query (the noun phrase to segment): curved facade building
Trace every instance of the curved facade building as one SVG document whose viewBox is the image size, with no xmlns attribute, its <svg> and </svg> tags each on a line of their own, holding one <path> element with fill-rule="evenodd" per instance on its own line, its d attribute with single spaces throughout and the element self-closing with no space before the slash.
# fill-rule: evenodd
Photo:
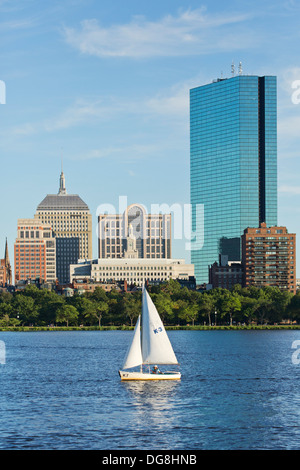
<svg viewBox="0 0 300 470">
<path fill-rule="evenodd" d="M 123 214 L 100 214 L 98 217 L 99 258 L 121 258 L 126 257 L 128 238 L 130 231 L 135 240 L 135 246 L 138 258 L 171 258 L 171 214 L 148 214 L 143 206 L 139 204 L 132 204 L 126 208 Z"/>
</svg>

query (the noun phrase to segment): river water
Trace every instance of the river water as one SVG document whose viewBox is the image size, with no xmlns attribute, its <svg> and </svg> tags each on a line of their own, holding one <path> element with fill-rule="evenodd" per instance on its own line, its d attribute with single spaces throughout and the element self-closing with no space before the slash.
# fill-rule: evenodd
<svg viewBox="0 0 300 470">
<path fill-rule="evenodd" d="M 0 366 L 0 449 L 32 449 L 143 450 L 286 449 L 300 449 L 300 365 L 297 360 L 297 351 L 293 348 L 300 339 L 300 331 L 254 331 L 169 331 L 168 333 L 181 366 L 182 380 L 177 382 L 121 382 L 118 373 L 133 333 L 128 331 L 54 332 L 0 332 L 2 359 Z"/>
</svg>

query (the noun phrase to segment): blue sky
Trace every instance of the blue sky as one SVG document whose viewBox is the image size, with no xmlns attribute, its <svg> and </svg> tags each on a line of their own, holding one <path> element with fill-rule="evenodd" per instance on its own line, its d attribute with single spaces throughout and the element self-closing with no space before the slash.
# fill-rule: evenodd
<svg viewBox="0 0 300 470">
<path fill-rule="evenodd" d="M 97 257 L 96 212 L 99 205 L 112 203 L 118 210 L 119 196 L 126 196 L 129 204 L 136 202 L 144 204 L 150 212 L 151 204 L 189 204 L 189 89 L 220 77 L 230 77 L 232 60 L 237 66 L 241 60 L 244 74 L 276 75 L 278 82 L 278 154 L 279 224 L 287 226 L 290 232 L 300 233 L 300 185 L 299 181 L 300 97 L 293 85 L 300 88 L 299 38 L 300 2 L 291 0 L 232 1 L 134 0 L 0 0 L 0 79 L 6 83 L 6 105 L 0 105 L 1 210 L 0 257 L 7 236 L 12 260 L 18 218 L 33 217 L 38 203 L 49 193 L 57 193 L 62 155 L 68 193 L 79 194 L 89 206 L 93 217 L 93 255 Z M 173 240 L 173 257 L 182 257 L 189 261 L 189 252 L 185 250 L 185 239 Z"/>
</svg>

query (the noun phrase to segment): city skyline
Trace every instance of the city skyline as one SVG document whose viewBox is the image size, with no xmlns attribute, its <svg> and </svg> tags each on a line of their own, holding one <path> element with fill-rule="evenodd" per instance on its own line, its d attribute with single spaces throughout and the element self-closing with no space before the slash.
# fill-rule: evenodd
<svg viewBox="0 0 300 470">
<path fill-rule="evenodd" d="M 89 207 L 93 217 L 93 257 L 97 252 L 97 206 L 108 202 L 117 208 L 119 196 L 127 196 L 129 204 L 189 204 L 189 89 L 210 82 L 214 79 L 231 76 L 231 62 L 242 62 L 244 74 L 275 75 L 278 79 L 278 175 L 279 201 L 278 222 L 294 233 L 300 232 L 297 202 L 300 192 L 297 176 L 299 172 L 298 135 L 300 108 L 297 91 L 300 69 L 296 63 L 298 38 L 297 14 L 300 8 L 294 1 L 253 3 L 229 1 L 225 7 L 222 2 L 200 5 L 195 1 L 144 2 L 101 1 L 101 9 L 96 1 L 83 2 L 79 0 L 28 2 L 0 0 L 1 67 L 0 78 L 6 84 L 6 105 L 0 105 L 1 138 L 0 148 L 1 160 L 5 173 L 1 186 L 1 199 L 9 201 L 1 210 L 0 244 L 8 238 L 9 252 L 13 252 L 18 217 L 31 218 L 39 202 L 47 194 L 57 192 L 57 182 L 62 156 L 70 193 L 80 194 Z M 172 244 L 174 258 L 185 258 L 189 263 L 190 253 L 185 248 L 186 239 L 173 239 Z"/>
</svg>

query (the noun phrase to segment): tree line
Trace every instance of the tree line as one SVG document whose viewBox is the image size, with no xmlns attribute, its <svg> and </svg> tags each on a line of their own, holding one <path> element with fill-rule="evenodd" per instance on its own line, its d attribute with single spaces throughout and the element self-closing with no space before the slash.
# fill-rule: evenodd
<svg viewBox="0 0 300 470">
<path fill-rule="evenodd" d="M 184 288 L 176 281 L 171 280 L 158 286 L 149 287 L 149 293 L 163 321 L 166 326 L 181 325 L 225 325 L 276 324 L 287 321 L 300 323 L 300 291 L 295 295 L 287 291 L 282 291 L 277 288 L 271 287 L 259 288 L 255 287 L 243 288 L 239 285 L 235 285 L 232 290 L 217 288 L 203 292 L 195 291 Z M 115 326 L 124 325 L 133 326 L 141 310 L 141 291 L 121 293 L 115 290 L 107 292 L 98 286 L 93 293 L 89 292 L 71 297 L 65 297 L 44 289 L 39 289 L 35 286 L 29 285 L 24 290 L 10 293 L 4 291 L 0 292 L 0 327 L 25 326 Z"/>
</svg>

